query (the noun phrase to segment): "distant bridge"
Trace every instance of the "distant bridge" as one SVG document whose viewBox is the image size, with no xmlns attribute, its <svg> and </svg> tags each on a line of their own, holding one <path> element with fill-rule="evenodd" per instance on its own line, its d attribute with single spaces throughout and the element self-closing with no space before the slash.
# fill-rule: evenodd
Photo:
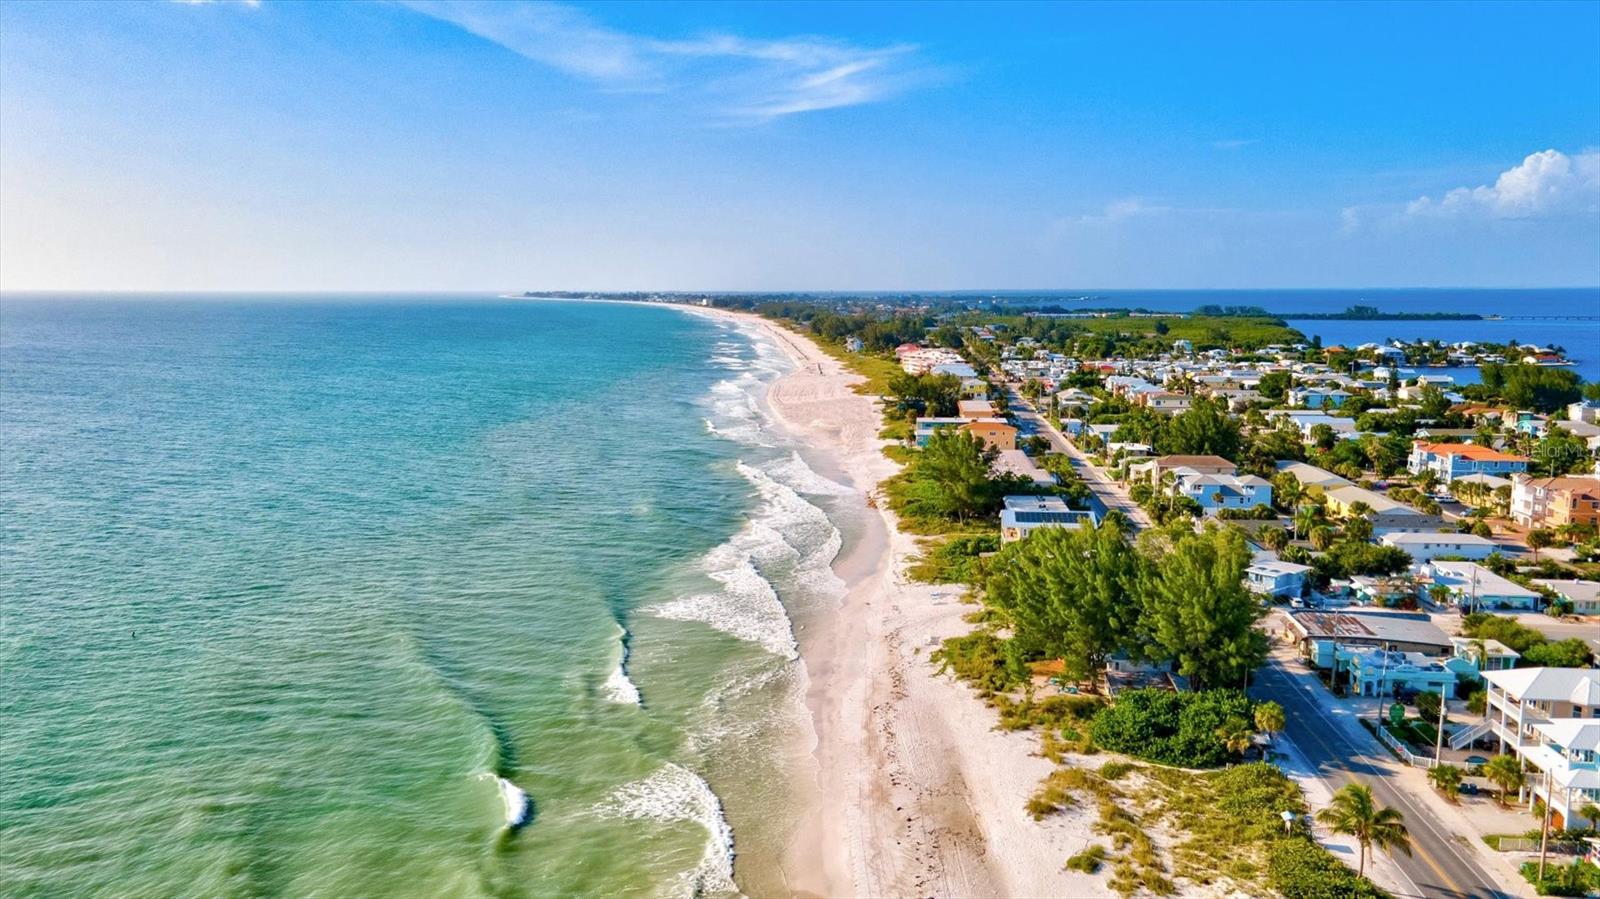
<svg viewBox="0 0 1600 899">
<path fill-rule="evenodd" d="M 1485 316 L 1483 320 L 1504 321 L 1600 321 L 1600 315 L 1497 315 L 1493 316 Z"/>
</svg>

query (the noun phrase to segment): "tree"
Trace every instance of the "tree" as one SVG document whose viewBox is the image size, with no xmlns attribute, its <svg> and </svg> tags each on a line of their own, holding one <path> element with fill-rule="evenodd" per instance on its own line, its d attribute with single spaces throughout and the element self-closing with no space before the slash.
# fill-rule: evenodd
<svg viewBox="0 0 1600 899">
<path fill-rule="evenodd" d="M 1296 509 L 1294 517 L 1295 531 L 1296 536 L 1308 535 L 1312 528 L 1322 520 L 1322 513 L 1320 508 L 1313 504 L 1304 504 Z"/>
<path fill-rule="evenodd" d="M 1290 535 L 1287 530 L 1279 527 L 1269 527 L 1263 529 L 1259 535 L 1264 545 L 1275 552 L 1280 552 L 1290 543 Z"/>
<path fill-rule="evenodd" d="M 1138 609 L 1125 599 L 1139 577 L 1140 559 L 1117 525 L 1108 521 L 1095 528 L 1042 528 L 1004 549 L 987 585 L 986 601 L 1009 617 L 1014 627 L 1013 649 L 1027 658 L 1062 658 L 1068 677 L 1094 680 L 1112 654 L 1127 647 L 1131 641 Z"/>
<path fill-rule="evenodd" d="M 1316 813 L 1317 819 L 1328 825 L 1334 833 L 1356 837 L 1359 847 L 1358 876 L 1363 876 L 1368 853 L 1374 845 L 1390 853 L 1399 852 L 1410 857 L 1411 849 L 1409 834 L 1403 822 L 1403 815 L 1398 809 L 1381 807 L 1375 803 L 1370 788 L 1358 783 L 1350 783 L 1335 793 L 1330 806 Z"/>
<path fill-rule="evenodd" d="M 1346 540 L 1361 543 L 1369 542 L 1373 535 L 1374 526 L 1370 518 L 1364 517 L 1355 517 L 1345 522 L 1343 529 L 1343 535 Z"/>
<path fill-rule="evenodd" d="M 1210 454 L 1233 460 L 1238 458 L 1242 438 L 1238 423 L 1229 416 L 1224 402 L 1201 398 L 1188 410 L 1172 418 L 1165 428 L 1160 430 L 1156 444 L 1162 453 L 1187 455 Z"/>
<path fill-rule="evenodd" d="M 1267 734 L 1270 739 L 1276 734 L 1284 730 L 1286 726 L 1286 717 L 1283 707 L 1275 702 L 1268 701 L 1257 704 L 1254 709 L 1253 716 L 1255 728 L 1259 731 Z"/>
<path fill-rule="evenodd" d="M 1312 427 L 1310 433 L 1311 442 L 1324 452 L 1333 450 L 1338 441 L 1337 433 L 1329 424 L 1319 423 Z"/>
<path fill-rule="evenodd" d="M 1526 779 L 1519 759 L 1510 755 L 1498 755 L 1488 761 L 1483 767 L 1483 776 L 1500 788 L 1499 802 L 1503 805 L 1507 805 L 1507 795 L 1521 789 Z"/>
<path fill-rule="evenodd" d="M 1523 661 L 1530 666 L 1568 668 L 1585 668 L 1590 666 L 1593 660 L 1590 650 L 1582 639 L 1573 638 L 1565 640 L 1538 643 L 1527 648 L 1523 655 Z"/>
<path fill-rule="evenodd" d="M 953 429 L 940 429 L 934 433 L 908 470 L 913 484 L 924 487 L 924 498 L 930 507 L 944 516 L 961 520 L 983 513 L 993 504 L 995 499 L 990 478 L 991 469 L 998 452 L 976 435 Z"/>
<path fill-rule="evenodd" d="M 1440 720 L 1441 704 L 1441 694 L 1426 691 L 1418 694 L 1415 702 L 1420 718 L 1436 726 Z"/>
<path fill-rule="evenodd" d="M 891 377 L 888 383 L 888 394 L 894 407 L 902 413 L 938 417 L 947 417 L 955 415 L 961 394 L 960 379 L 952 375 L 944 374 L 937 375 L 929 374 L 918 375 L 902 373 Z"/>
<path fill-rule="evenodd" d="M 1148 566 L 1143 591 L 1141 627 L 1147 656 L 1175 661 L 1179 672 L 1201 688 L 1238 684 L 1267 658 L 1267 637 L 1253 626 L 1262 613 L 1260 602 L 1243 586 L 1244 571 L 1252 557 L 1242 537 L 1236 531 L 1209 527 L 1203 532 L 1178 535 L 1170 550 Z"/>
<path fill-rule="evenodd" d="M 1528 532 L 1526 540 L 1534 555 L 1534 561 L 1538 562 L 1539 551 L 1554 544 L 1554 536 L 1548 529 L 1533 529 Z"/>
<path fill-rule="evenodd" d="M 1463 779 L 1464 773 L 1462 769 L 1456 766 L 1447 764 L 1439 764 L 1428 770 L 1428 778 L 1435 788 L 1439 790 L 1453 803 L 1458 801 L 1458 789 Z"/>
<path fill-rule="evenodd" d="M 1230 718 L 1226 723 L 1216 729 L 1215 733 L 1218 739 L 1230 753 L 1242 754 L 1250 748 L 1253 742 L 1254 732 L 1249 722 L 1241 718 Z"/>
<path fill-rule="evenodd" d="M 1427 419 L 1437 419 L 1445 415 L 1451 404 L 1441 389 L 1436 386 L 1430 385 L 1423 388 L 1420 398 L 1421 414 Z"/>
<path fill-rule="evenodd" d="M 1411 477 L 1411 484 L 1422 494 L 1432 493 L 1438 484 L 1438 475 L 1433 469 L 1425 468 Z"/>
<path fill-rule="evenodd" d="M 1257 388 L 1262 398 L 1274 403 L 1282 402 L 1286 397 L 1288 390 L 1292 387 L 1293 377 L 1291 373 L 1286 371 L 1267 372 L 1261 376 Z"/>
<path fill-rule="evenodd" d="M 1333 545 L 1335 532 L 1332 528 L 1326 525 L 1318 525 L 1310 530 L 1309 538 L 1314 548 L 1320 551 L 1326 551 Z"/>
<path fill-rule="evenodd" d="M 1486 539 L 1492 537 L 1493 531 L 1490 525 L 1485 521 L 1481 519 L 1472 524 L 1471 533 L 1475 536 L 1481 537 Z"/>
<path fill-rule="evenodd" d="M 1588 447 L 1581 438 L 1561 427 L 1551 426 L 1544 438 L 1534 447 L 1531 455 L 1534 471 L 1552 477 L 1558 477 L 1577 470 L 1587 470 L 1589 455 Z"/>
</svg>

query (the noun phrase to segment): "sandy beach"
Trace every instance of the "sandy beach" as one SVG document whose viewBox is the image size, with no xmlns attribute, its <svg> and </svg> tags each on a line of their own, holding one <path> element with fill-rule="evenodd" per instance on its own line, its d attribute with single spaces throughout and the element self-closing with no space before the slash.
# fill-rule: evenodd
<svg viewBox="0 0 1600 899">
<path fill-rule="evenodd" d="M 816 735 L 809 772 L 815 798 L 782 862 L 796 896 L 1109 896 L 1103 878 L 1064 871 L 1063 860 L 1093 841 L 1090 816 L 1069 813 L 1036 823 L 1024 811 L 1024 802 L 1053 766 L 1035 753 L 1036 736 L 994 730 L 995 714 L 966 687 L 935 671 L 927 656 L 943 638 L 965 632 L 963 586 L 914 584 L 903 573 L 917 549 L 915 538 L 897 531 L 892 513 L 880 507 L 868 513 L 866 532 L 845 547 L 834 567 L 849 587 L 838 613 L 800 639 L 808 679 L 807 699 Z M 757 316 L 713 310 L 695 310 L 739 319 L 773 337 L 797 366 L 774 383 L 767 400 L 774 415 L 866 495 L 898 467 L 881 453 L 881 417 L 876 401 L 851 390 L 860 379 L 808 339 Z"/>
</svg>

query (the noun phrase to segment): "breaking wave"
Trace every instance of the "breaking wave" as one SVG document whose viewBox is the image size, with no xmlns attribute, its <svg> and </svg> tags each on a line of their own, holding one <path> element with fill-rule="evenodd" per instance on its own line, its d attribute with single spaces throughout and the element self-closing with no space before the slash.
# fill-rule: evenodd
<svg viewBox="0 0 1600 899">
<path fill-rule="evenodd" d="M 505 827 L 513 832 L 527 823 L 531 809 L 531 802 L 527 793 L 515 784 L 505 778 L 493 773 L 485 772 L 480 777 L 492 780 L 496 784 L 503 806 L 505 818 Z"/>
<path fill-rule="evenodd" d="M 615 666 L 602 687 L 608 701 L 623 704 L 640 705 L 641 697 L 638 688 L 631 680 L 627 672 L 627 664 L 630 652 L 629 645 L 629 636 L 627 630 L 619 623 L 617 629 L 618 656 Z"/>
<path fill-rule="evenodd" d="M 668 763 L 645 779 L 626 784 L 616 789 L 601 806 L 601 815 L 657 822 L 689 821 L 699 824 L 708 834 L 700 863 L 679 877 L 684 896 L 738 892 L 733 878 L 734 846 L 732 832 L 724 816 L 721 802 L 703 778 L 680 765 Z"/>
</svg>

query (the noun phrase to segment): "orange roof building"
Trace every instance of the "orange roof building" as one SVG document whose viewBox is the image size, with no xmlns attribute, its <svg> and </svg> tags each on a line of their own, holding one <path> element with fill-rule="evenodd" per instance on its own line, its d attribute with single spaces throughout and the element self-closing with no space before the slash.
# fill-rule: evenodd
<svg viewBox="0 0 1600 899">
<path fill-rule="evenodd" d="M 1501 452 L 1490 447 L 1472 444 L 1432 443 L 1416 440 L 1408 462 L 1408 470 L 1415 475 L 1427 470 L 1433 471 L 1441 482 L 1447 484 L 1464 475 L 1481 474 L 1504 477 L 1527 470 L 1529 458 Z"/>
</svg>

